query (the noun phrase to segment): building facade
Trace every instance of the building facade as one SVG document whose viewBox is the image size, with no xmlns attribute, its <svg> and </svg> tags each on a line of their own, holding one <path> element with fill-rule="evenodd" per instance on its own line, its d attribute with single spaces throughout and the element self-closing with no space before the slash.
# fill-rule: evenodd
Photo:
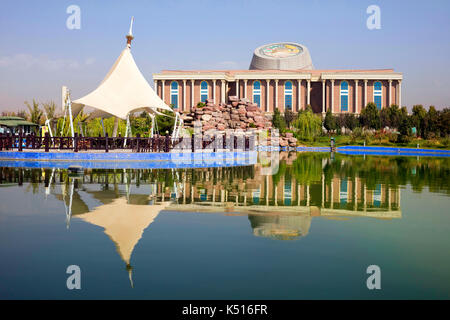
<svg viewBox="0 0 450 320">
<path fill-rule="evenodd" d="M 236 96 L 240 98 L 246 98 L 255 103 L 265 112 L 272 113 L 276 107 L 282 112 L 288 109 L 294 112 L 305 109 L 309 104 L 315 113 L 324 113 L 330 110 L 334 113 L 350 113 L 359 114 L 362 108 L 370 102 L 375 103 L 379 109 L 395 104 L 401 106 L 401 87 L 403 75 L 391 69 L 367 70 L 314 70 L 306 47 L 292 43 L 277 43 L 256 48 L 249 70 L 196 70 L 184 71 L 166 70 L 153 74 L 154 90 L 167 104 L 172 105 L 180 111 L 188 111 L 200 102 L 206 102 L 206 99 L 211 99 L 216 103 L 227 103 L 228 96 Z M 293 50 L 288 47 L 298 48 Z"/>
</svg>

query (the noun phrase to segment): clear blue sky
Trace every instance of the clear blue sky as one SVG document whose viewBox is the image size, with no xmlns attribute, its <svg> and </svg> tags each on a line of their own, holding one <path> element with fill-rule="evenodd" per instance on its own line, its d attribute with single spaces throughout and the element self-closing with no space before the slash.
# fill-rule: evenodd
<svg viewBox="0 0 450 320">
<path fill-rule="evenodd" d="M 1 0 L 0 5 L 0 110 L 24 109 L 24 101 L 35 98 L 42 102 L 53 100 L 60 104 L 61 85 L 69 85 L 73 98 L 82 97 L 98 85 L 124 47 L 131 16 L 135 16 L 133 50 L 134 58 L 147 80 L 152 83 L 152 73 L 165 69 L 248 69 L 254 48 L 263 44 L 280 41 L 298 42 L 308 47 L 316 69 L 392 68 L 404 73 L 403 92 L 403 104 L 411 108 L 412 104 L 434 105 L 440 109 L 450 105 L 450 0 L 419 1 L 357 0 L 299 0 L 291 1 L 239 0 L 217 1 L 207 0 L 123 1 L 101 0 L 43 1 Z M 381 8 L 381 30 L 370 30 L 366 28 L 367 6 L 375 4 Z M 81 8 L 81 30 L 66 29 L 67 7 L 74 4 Z"/>
</svg>

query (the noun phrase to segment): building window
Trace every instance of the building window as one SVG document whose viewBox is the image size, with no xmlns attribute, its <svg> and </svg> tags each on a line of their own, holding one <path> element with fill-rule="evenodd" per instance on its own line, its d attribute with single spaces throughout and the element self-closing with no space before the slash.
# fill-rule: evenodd
<svg viewBox="0 0 450 320">
<path fill-rule="evenodd" d="M 260 108 L 261 94 L 261 85 L 260 81 L 255 81 L 253 84 L 253 103 L 256 103 Z"/>
<path fill-rule="evenodd" d="M 285 104 L 284 106 L 286 111 L 288 109 L 291 110 L 292 110 L 292 94 L 293 92 L 292 87 L 292 83 L 291 81 L 287 81 L 285 82 L 284 91 L 284 98 Z"/>
<path fill-rule="evenodd" d="M 171 83 L 170 91 L 171 99 L 171 104 L 172 104 L 174 108 L 178 108 L 178 82 L 174 81 L 172 82 Z"/>
<path fill-rule="evenodd" d="M 206 103 L 206 101 L 208 98 L 208 83 L 206 81 L 202 81 L 201 84 L 201 88 L 200 92 L 201 98 L 201 102 Z"/>
<path fill-rule="evenodd" d="M 381 82 L 378 81 L 374 83 L 374 102 L 379 110 L 381 110 L 382 106 L 382 86 Z"/>
<path fill-rule="evenodd" d="M 341 111 L 348 111 L 348 102 L 349 90 L 348 83 L 347 81 L 343 81 L 340 86 L 340 97 Z"/>
</svg>

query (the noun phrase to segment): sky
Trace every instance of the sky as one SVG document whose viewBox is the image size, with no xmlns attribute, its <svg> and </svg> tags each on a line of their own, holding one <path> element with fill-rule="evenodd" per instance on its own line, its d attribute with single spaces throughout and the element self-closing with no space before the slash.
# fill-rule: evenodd
<svg viewBox="0 0 450 320">
<path fill-rule="evenodd" d="M 145 78 L 152 84 L 152 73 L 168 69 L 184 70 L 201 69 L 248 69 L 254 49 L 264 44 L 285 41 L 296 42 L 304 45 L 309 49 L 315 69 L 381 69 L 390 68 L 403 73 L 402 101 L 410 110 L 414 104 L 434 105 L 439 109 L 450 106 L 450 0 L 413 1 L 395 0 L 306 0 L 269 0 L 182 0 L 136 1 L 94 0 L 86 1 L 44 0 L 40 1 L 0 0 L 0 111 L 25 110 L 24 101 L 35 99 L 40 102 L 54 101 L 60 106 L 62 85 L 69 86 L 73 100 L 83 96 L 97 87 L 125 46 L 131 16 L 135 16 L 132 51 L 136 62 Z M 381 29 L 369 30 L 366 22 L 370 15 L 366 11 L 370 5 L 380 6 Z M 80 7 L 80 29 L 68 29 L 66 23 L 71 14 L 66 11 L 71 4 Z"/>
</svg>

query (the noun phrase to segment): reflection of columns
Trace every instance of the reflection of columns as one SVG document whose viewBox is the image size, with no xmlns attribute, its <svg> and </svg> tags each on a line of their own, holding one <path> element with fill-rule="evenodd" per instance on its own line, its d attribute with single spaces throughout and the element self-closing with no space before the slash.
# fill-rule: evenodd
<svg viewBox="0 0 450 320">
<path fill-rule="evenodd" d="M 364 102 L 363 106 L 366 106 L 367 104 L 367 85 L 368 81 L 366 78 L 364 81 Z"/>
<path fill-rule="evenodd" d="M 297 103 L 297 111 L 298 113 L 301 109 L 301 87 L 302 81 L 300 78 L 298 81 L 298 89 L 297 98 L 298 96 Z"/>
<path fill-rule="evenodd" d="M 392 80 L 389 80 L 389 89 L 388 100 L 389 98 L 388 103 L 388 107 L 391 106 L 392 102 Z"/>
<path fill-rule="evenodd" d="M 278 108 L 278 81 L 280 80 L 276 79 L 275 80 L 275 108 Z"/>
<path fill-rule="evenodd" d="M 325 87 L 326 81 L 324 80 L 322 80 L 322 113 L 325 113 L 326 112 L 325 101 L 326 101 L 325 98 Z"/>
<path fill-rule="evenodd" d="M 186 80 L 183 80 L 183 111 L 187 110 L 186 109 Z"/>
<path fill-rule="evenodd" d="M 165 80 L 162 80 L 162 100 L 165 101 Z"/>
<path fill-rule="evenodd" d="M 269 204 L 269 175 L 267 175 L 266 178 L 266 184 L 265 182 L 266 192 L 265 194 L 266 198 L 266 206 L 270 205 Z"/>
<path fill-rule="evenodd" d="M 187 183 L 183 182 L 183 204 L 186 204 L 186 184 Z"/>
<path fill-rule="evenodd" d="M 354 111 L 357 115 L 359 113 L 358 110 L 358 80 L 355 80 L 355 104 Z"/>
<path fill-rule="evenodd" d="M 297 202 L 299 207 L 301 203 L 300 203 L 301 185 L 299 184 L 297 184 Z"/>
<path fill-rule="evenodd" d="M 236 95 L 239 100 L 239 81 L 240 80 L 236 79 Z"/>
<path fill-rule="evenodd" d="M 310 198 L 309 185 L 306 186 L 306 191 L 307 195 L 306 193 L 307 201 L 306 206 L 309 207 L 310 205 Z"/>
<path fill-rule="evenodd" d="M 398 80 L 398 102 L 400 109 L 402 106 L 402 95 L 401 88 L 402 80 Z"/>
<path fill-rule="evenodd" d="M 401 204 L 401 189 L 399 188 L 397 189 L 398 197 L 398 207 L 400 210 Z"/>
<path fill-rule="evenodd" d="M 358 183 L 358 179 L 359 178 L 355 177 L 354 186 L 353 198 L 354 204 L 354 211 L 358 210 L 357 209 L 357 201 L 358 203 L 357 194 Z"/>
<path fill-rule="evenodd" d="M 331 111 L 333 114 L 334 108 L 334 84 L 335 80 L 332 79 L 331 82 Z"/>
<path fill-rule="evenodd" d="M 269 112 L 269 96 L 270 84 L 270 80 L 268 79 L 266 79 L 266 112 Z"/>
<path fill-rule="evenodd" d="M 216 79 L 211 80 L 213 81 L 213 94 L 212 92 L 213 96 L 213 103 L 216 103 Z"/>
<path fill-rule="evenodd" d="M 324 208 L 324 204 L 325 190 L 325 178 L 323 173 L 322 176 L 321 180 L 322 186 L 322 192 L 321 203 L 321 207 Z"/>
<path fill-rule="evenodd" d="M 363 194 L 364 200 L 364 212 L 366 211 L 367 207 L 367 188 L 365 183 L 364 186 L 364 196 Z"/>
<path fill-rule="evenodd" d="M 311 80 L 307 80 L 307 105 L 310 105 L 310 94 L 311 84 Z M 306 107 L 305 108 L 306 110 Z"/>
<path fill-rule="evenodd" d="M 275 185 L 274 187 L 275 195 L 274 199 L 275 205 L 276 206 L 278 206 L 277 199 L 277 187 L 279 186 Z"/>
<path fill-rule="evenodd" d="M 215 201 L 215 196 L 216 190 L 214 186 L 213 191 L 212 198 L 212 202 L 214 205 Z"/>
<path fill-rule="evenodd" d="M 330 188 L 331 190 L 331 195 L 330 204 L 330 208 L 333 209 L 334 205 L 334 193 L 333 180 L 334 180 L 332 177 L 331 182 Z"/>
<path fill-rule="evenodd" d="M 194 106 L 194 94 L 195 80 L 191 79 L 191 110 Z"/>
<path fill-rule="evenodd" d="M 221 103 L 225 103 L 225 80 L 221 80 Z"/>
</svg>

